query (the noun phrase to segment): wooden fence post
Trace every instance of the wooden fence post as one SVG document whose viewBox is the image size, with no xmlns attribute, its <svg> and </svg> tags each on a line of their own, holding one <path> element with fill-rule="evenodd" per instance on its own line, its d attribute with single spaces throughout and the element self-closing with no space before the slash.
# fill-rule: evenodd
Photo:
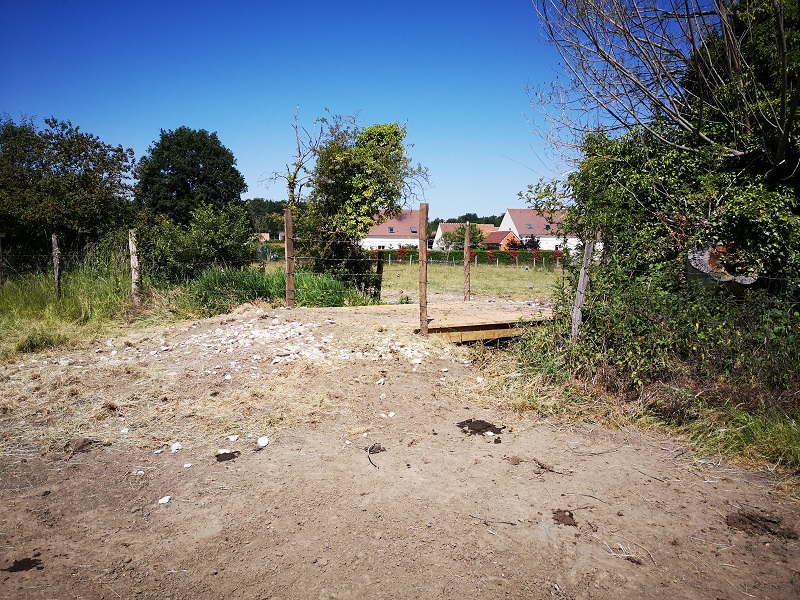
<svg viewBox="0 0 800 600">
<path fill-rule="evenodd" d="M 5 277 L 5 262 L 2 245 L 2 236 L 0 236 L 0 286 L 4 285 Z"/>
<path fill-rule="evenodd" d="M 428 203 L 420 203 L 419 222 L 419 295 L 420 323 L 420 333 L 426 337 L 428 334 L 427 303 L 427 268 L 428 216 Z"/>
<path fill-rule="evenodd" d="M 131 284 L 131 300 L 134 306 L 139 306 L 140 302 L 139 289 L 141 276 L 140 273 L 136 240 L 136 231 L 133 229 L 129 229 L 129 247 L 130 257 L 131 275 L 132 279 Z"/>
<path fill-rule="evenodd" d="M 575 302 L 572 313 L 571 332 L 571 339 L 574 343 L 577 340 L 580 324 L 582 320 L 582 306 L 585 300 L 586 290 L 588 282 L 588 269 L 591 262 L 595 241 L 594 237 L 589 241 L 585 241 L 584 253 L 576 294 Z"/>
<path fill-rule="evenodd" d="M 61 297 L 60 272 L 60 256 L 57 238 L 56 234 L 52 234 L 51 238 L 52 250 L 52 255 L 54 278 L 56 296 L 59 300 Z"/>
<path fill-rule="evenodd" d="M 295 273 L 293 237 L 293 229 L 291 208 L 285 208 L 285 250 L 286 272 L 286 303 L 289 308 L 294 308 L 295 302 Z"/>
<path fill-rule="evenodd" d="M 382 281 L 384 266 L 384 252 L 379 250 L 377 254 L 376 275 L 376 280 L 375 289 L 373 295 L 373 300 L 380 301 L 381 294 L 382 288 Z"/>
<path fill-rule="evenodd" d="M 464 301 L 466 302 L 470 301 L 471 295 L 470 266 L 470 224 L 468 221 L 465 226 L 464 249 L 463 259 L 464 265 Z"/>
</svg>

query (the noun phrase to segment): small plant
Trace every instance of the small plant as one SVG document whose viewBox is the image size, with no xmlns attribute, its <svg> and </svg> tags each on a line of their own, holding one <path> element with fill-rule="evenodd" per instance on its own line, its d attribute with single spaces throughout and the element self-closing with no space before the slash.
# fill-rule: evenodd
<svg viewBox="0 0 800 600">
<path fill-rule="evenodd" d="M 403 261 L 407 259 L 409 255 L 409 251 L 408 249 L 404 247 L 400 247 L 396 252 L 396 256 L 398 261 Z"/>
</svg>

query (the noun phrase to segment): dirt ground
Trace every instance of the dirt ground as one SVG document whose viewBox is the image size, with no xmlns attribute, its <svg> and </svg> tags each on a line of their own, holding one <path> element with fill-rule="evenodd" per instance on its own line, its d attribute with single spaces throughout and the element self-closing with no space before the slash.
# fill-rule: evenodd
<svg viewBox="0 0 800 600">
<path fill-rule="evenodd" d="M 82 348 L 22 357 L 0 368 L 0 598 L 576 598 L 800 598 L 800 504 L 775 491 L 776 475 L 768 470 L 750 471 L 694 452 L 683 440 L 655 433 L 549 421 L 511 411 L 500 382 L 471 366 L 467 349 L 412 334 L 419 313 L 414 306 L 281 310 L 246 306 L 231 315 L 99 340 Z M 532 303 L 483 300 L 430 305 L 432 321 L 533 313 L 542 307 Z"/>
</svg>

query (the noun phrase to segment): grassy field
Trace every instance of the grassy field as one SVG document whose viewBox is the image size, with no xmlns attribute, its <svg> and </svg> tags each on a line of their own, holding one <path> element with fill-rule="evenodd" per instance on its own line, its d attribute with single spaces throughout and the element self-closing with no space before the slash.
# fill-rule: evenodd
<svg viewBox="0 0 800 600">
<path fill-rule="evenodd" d="M 527 270 L 523 267 L 479 265 L 473 265 L 470 272 L 471 294 L 479 296 L 490 296 L 518 300 L 550 300 L 553 296 L 555 287 L 562 281 L 562 271 L 536 268 Z M 387 302 L 397 301 L 401 295 L 409 297 L 411 301 L 417 301 L 419 288 L 419 264 L 394 263 L 385 267 L 384 272 L 382 292 L 382 301 Z M 428 268 L 428 296 L 444 295 L 463 296 L 464 284 L 464 271 L 462 265 L 431 264 Z"/>
</svg>

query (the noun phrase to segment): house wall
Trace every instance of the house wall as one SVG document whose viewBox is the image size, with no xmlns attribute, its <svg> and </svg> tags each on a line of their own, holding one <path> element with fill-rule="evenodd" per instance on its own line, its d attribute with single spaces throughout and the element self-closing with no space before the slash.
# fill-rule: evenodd
<svg viewBox="0 0 800 600">
<path fill-rule="evenodd" d="M 565 246 L 565 242 L 563 237 L 548 235 L 537 236 L 540 242 L 540 250 L 554 250 L 557 245 L 563 250 Z M 516 227 L 508 212 L 506 212 L 500 226 L 500 230 L 511 230 L 520 240 L 525 241 L 532 236 L 526 232 L 519 232 Z M 576 237 L 568 237 L 566 240 L 566 246 L 573 250 L 580 244 L 580 240 Z"/>
<path fill-rule="evenodd" d="M 499 231 L 512 231 L 518 238 L 522 237 L 516 227 L 508 212 L 506 211 L 499 227 Z"/>
<path fill-rule="evenodd" d="M 362 248 L 369 250 L 373 250 L 382 247 L 385 249 L 397 249 L 402 246 L 412 246 L 416 248 L 419 244 L 419 237 L 412 238 L 382 237 L 370 237 L 362 240 L 361 243 Z"/>
</svg>

